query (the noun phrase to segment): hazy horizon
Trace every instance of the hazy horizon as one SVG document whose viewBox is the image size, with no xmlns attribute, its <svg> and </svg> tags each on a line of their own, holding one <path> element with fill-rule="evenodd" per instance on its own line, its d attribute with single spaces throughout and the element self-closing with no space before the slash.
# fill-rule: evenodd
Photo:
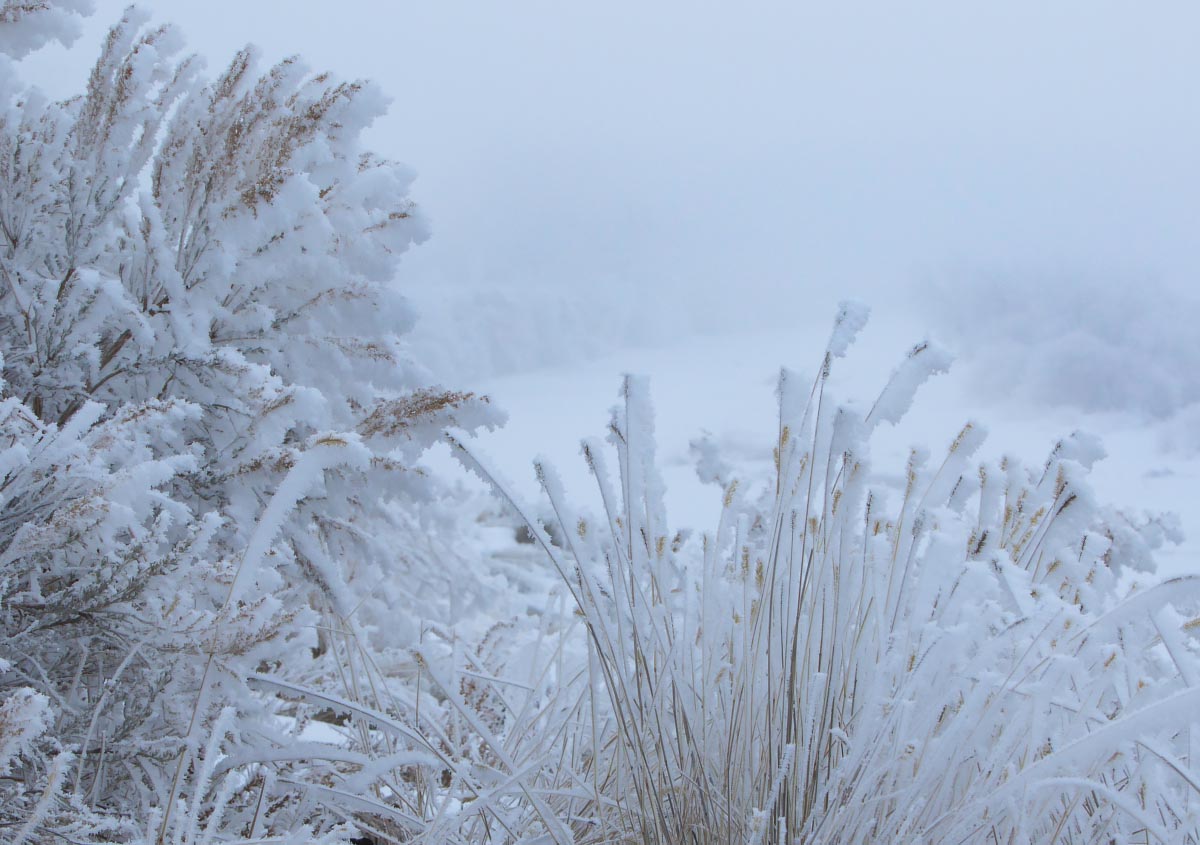
<svg viewBox="0 0 1200 845">
<path fill-rule="evenodd" d="M 997 8 L 928 1 L 899 7 L 761 2 L 733 9 L 716 4 L 563 4 L 535 2 L 461 8 L 348 1 L 333 14 L 322 3 L 150 3 L 155 22 L 174 22 L 215 74 L 241 44 L 255 43 L 269 62 L 295 52 L 315 68 L 376 81 L 393 103 L 372 134 L 379 153 L 412 166 L 419 174 L 414 193 L 433 223 L 433 239 L 406 258 L 406 283 L 421 287 L 462 284 L 524 289 L 609 287 L 631 310 L 687 292 L 699 312 L 733 288 L 742 304 L 721 318 L 779 321 L 791 307 L 822 306 L 848 294 L 886 303 L 925 280 L 971 285 L 975 273 L 1074 277 L 1096 287 L 1139 287 L 1153 279 L 1184 290 L 1197 270 L 1195 229 L 1200 219 L 1200 116 L 1193 87 L 1200 61 L 1193 48 L 1200 7 L 1180 2 L 1137 8 L 1114 2 L 1010 3 Z M 121 3 L 103 0 L 71 55 L 52 48 L 33 58 L 32 78 L 61 80 L 60 96 L 78 88 L 102 32 L 120 13 Z"/>
</svg>

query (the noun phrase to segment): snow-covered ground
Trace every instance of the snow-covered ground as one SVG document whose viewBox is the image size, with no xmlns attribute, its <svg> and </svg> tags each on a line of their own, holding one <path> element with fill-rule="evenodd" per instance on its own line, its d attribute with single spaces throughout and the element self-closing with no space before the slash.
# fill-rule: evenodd
<svg viewBox="0 0 1200 845">
<path fill-rule="evenodd" d="M 475 379 L 470 386 L 489 395 L 510 415 L 505 427 L 482 437 L 476 446 L 528 502 L 541 502 L 531 462 L 535 456 L 546 456 L 558 469 L 568 490 L 581 502 L 594 503 L 594 489 L 578 448 L 581 437 L 604 434 L 610 408 L 617 402 L 622 372 L 649 375 L 656 409 L 659 455 L 668 489 L 668 505 L 676 528 L 712 529 L 720 509 L 721 492 L 698 481 L 688 444 L 707 433 L 739 475 L 749 480 L 768 479 L 776 433 L 775 382 L 780 365 L 812 378 L 827 339 L 833 311 L 798 316 L 794 329 L 686 335 L 648 345 L 596 353 L 603 341 L 580 335 L 577 346 L 562 346 L 565 362 Z M 999 354 L 990 348 L 972 348 L 950 371 L 925 384 L 903 423 L 876 436 L 873 458 L 876 473 L 900 475 L 911 446 L 928 447 L 936 458 L 969 419 L 981 424 L 990 433 L 979 457 L 996 458 L 1009 453 L 1030 464 L 1040 463 L 1059 439 L 1078 429 L 1099 436 L 1108 454 L 1094 468 L 1091 481 L 1100 500 L 1135 515 L 1164 512 L 1178 514 L 1186 540 L 1178 545 L 1169 544 L 1157 553 L 1161 572 L 1200 571 L 1200 504 L 1195 497 L 1200 461 L 1195 450 L 1181 447 L 1179 433 L 1187 430 L 1187 412 L 1149 421 L 1137 410 L 1095 411 L 1031 398 L 1015 390 L 979 390 L 979 370 Z M 930 334 L 928 322 L 895 308 L 879 308 L 847 358 L 836 363 L 830 388 L 837 398 L 870 403 L 907 350 Z M 450 475 L 457 471 L 447 451 L 430 456 L 435 468 Z M 486 370 L 487 362 L 476 362 L 476 371 Z M 1009 340 L 1009 353 L 1020 343 Z"/>
</svg>

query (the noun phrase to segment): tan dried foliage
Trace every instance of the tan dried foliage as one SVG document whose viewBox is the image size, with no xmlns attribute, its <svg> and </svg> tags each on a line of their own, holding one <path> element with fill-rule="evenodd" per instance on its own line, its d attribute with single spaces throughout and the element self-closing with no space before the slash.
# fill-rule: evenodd
<svg viewBox="0 0 1200 845">
<path fill-rule="evenodd" d="M 359 433 L 365 436 L 377 436 L 388 437 L 407 436 L 414 426 L 432 421 L 441 416 L 445 425 L 455 425 L 454 412 L 475 401 L 486 403 L 490 400 L 485 396 L 477 397 L 474 393 L 442 390 L 435 388 L 424 388 L 400 398 L 380 402 L 358 428 Z"/>
</svg>

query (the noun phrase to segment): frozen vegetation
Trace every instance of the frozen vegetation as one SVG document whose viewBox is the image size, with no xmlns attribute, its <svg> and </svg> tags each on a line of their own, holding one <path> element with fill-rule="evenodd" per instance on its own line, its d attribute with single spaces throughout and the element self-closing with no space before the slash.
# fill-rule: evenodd
<svg viewBox="0 0 1200 845">
<path fill-rule="evenodd" d="M 684 527 L 668 520 L 666 476 L 682 461 L 660 455 L 648 381 L 625 376 L 604 439 L 584 439 L 581 452 L 593 493 L 580 496 L 548 458 L 530 454 L 540 494 L 508 481 L 477 435 L 505 421 L 490 399 L 435 379 L 486 357 L 494 374 L 536 366 L 554 347 L 571 345 L 591 299 L 564 306 L 497 294 L 490 304 L 533 341 L 508 346 L 469 330 L 461 345 L 448 334 L 463 305 L 449 296 L 425 327 L 393 285 L 403 253 L 428 235 L 422 212 L 408 197 L 414 173 L 364 150 L 361 135 L 385 106 L 376 87 L 313 72 L 297 59 L 262 68 L 248 49 L 215 75 L 183 52 L 178 34 L 132 11 L 112 29 L 79 97 L 56 103 L 23 80 L 21 59 L 52 40 L 71 41 L 88 2 L 4 0 L 0 17 L 0 842 L 13 843 L 681 843 L 1194 843 L 1200 840 L 1200 575 L 1158 573 L 1153 557 L 1178 531 L 1168 516 L 1112 508 L 1092 494 L 1088 474 L 1103 452 L 1095 438 L 1076 432 L 1040 456 L 991 453 L 979 422 L 922 425 L 927 442 L 898 457 L 887 440 L 952 356 L 932 340 L 914 344 L 878 390 L 863 394 L 840 377 L 869 318 L 865 305 L 843 303 L 807 377 L 783 368 L 759 444 L 698 436 L 687 459 L 715 519 Z M 1074 339 L 1033 318 L 985 329 L 1006 336 L 1025 331 L 1016 367 L 972 360 L 985 391 L 1023 386 L 1062 403 L 1183 419 L 1200 399 L 1194 380 L 1169 378 L 1154 362 L 1191 359 L 1186 335 L 1153 330 L 1171 322 L 1154 302 L 1117 314 L 1095 307 Z M 1061 343 L 1079 367 L 1039 379 L 1037 361 Z M 1145 329 L 1114 351 L 1103 334 L 1129 318 Z M 439 466 L 439 448 L 483 482 L 474 487 Z M 627 339 L 654 335 L 634 320 L 613 330 Z M 740 396 L 710 399 L 743 416 Z M 1127 355 L 1147 365 L 1112 366 L 1109 355 Z"/>
</svg>

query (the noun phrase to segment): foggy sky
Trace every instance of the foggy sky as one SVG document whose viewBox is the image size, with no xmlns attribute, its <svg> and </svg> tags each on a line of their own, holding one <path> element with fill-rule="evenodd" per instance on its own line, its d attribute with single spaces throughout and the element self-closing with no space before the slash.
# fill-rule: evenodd
<svg viewBox="0 0 1200 845">
<path fill-rule="evenodd" d="M 298 52 L 316 68 L 376 80 L 393 99 L 392 111 L 372 132 L 377 151 L 417 168 L 416 197 L 433 220 L 434 239 L 411 256 L 407 270 L 415 284 L 610 285 L 617 291 L 738 292 L 738 299 L 800 307 L 813 292 L 883 297 L 931 274 L 970 285 L 972 267 L 1102 268 L 1106 285 L 1158 275 L 1183 286 L 1195 275 L 1200 217 L 1199 4 L 1188 2 L 849 2 L 483 2 L 175 2 L 147 3 L 157 20 L 175 21 L 215 73 L 241 44 L 255 42 L 270 60 Z M 102 28 L 123 4 L 101 0 L 81 49 L 37 56 L 28 75 L 78 89 Z"/>
</svg>

